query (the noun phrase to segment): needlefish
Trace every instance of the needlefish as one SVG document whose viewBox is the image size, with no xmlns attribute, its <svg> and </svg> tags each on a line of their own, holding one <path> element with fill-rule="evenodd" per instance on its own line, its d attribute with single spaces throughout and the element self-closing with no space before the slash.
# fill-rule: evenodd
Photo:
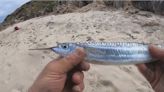
<svg viewBox="0 0 164 92">
<path fill-rule="evenodd" d="M 79 42 L 68 42 L 66 43 L 57 43 L 57 46 L 49 48 L 35 49 L 36 50 L 41 50 L 50 49 L 56 53 L 60 55 L 65 57 L 66 56 L 71 53 L 75 51 L 76 48 L 82 48 L 84 49 L 86 53 L 86 57 L 85 60 L 92 63 L 103 64 L 133 64 L 146 63 L 154 61 L 155 59 L 150 55 L 148 47 L 148 44 L 132 42 L 83 42 L 85 43 Z"/>
</svg>

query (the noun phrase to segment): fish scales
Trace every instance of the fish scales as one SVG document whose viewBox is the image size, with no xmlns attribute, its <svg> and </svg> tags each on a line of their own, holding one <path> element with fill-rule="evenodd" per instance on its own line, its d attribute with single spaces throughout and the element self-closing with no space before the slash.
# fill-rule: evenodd
<svg viewBox="0 0 164 92">
<path fill-rule="evenodd" d="M 124 63 L 122 64 L 129 63 L 137 63 L 144 60 L 148 59 L 149 54 L 148 56 L 147 54 L 149 53 L 144 53 L 142 52 L 146 52 L 149 50 L 147 49 L 142 49 L 145 48 L 141 45 L 133 43 L 129 43 L 125 44 L 125 43 L 120 44 L 122 43 L 117 43 L 105 44 L 104 48 L 100 43 L 101 48 L 100 46 L 99 48 L 99 44 L 93 45 L 90 42 L 90 44 L 85 46 L 85 48 L 87 48 L 91 46 L 91 48 L 95 48 L 95 54 L 93 50 L 94 49 L 87 49 L 87 51 L 89 58 L 87 59 L 90 59 L 91 61 L 91 59 L 99 61 L 106 63 L 113 63 L 117 64 Z M 103 50 L 107 51 L 102 54 L 103 53 L 97 53 L 100 52 Z"/>
<path fill-rule="evenodd" d="M 81 43 L 83 42 L 80 42 L 76 43 L 58 43 L 58 45 L 56 47 L 52 48 L 53 51 L 63 56 L 65 56 L 71 53 L 77 48 L 79 47 L 84 48 L 85 51 L 87 55 L 85 59 L 88 61 L 96 63 L 107 64 L 132 64 L 145 63 L 150 62 L 154 60 L 151 56 L 148 49 L 148 45 L 143 43 L 127 42 L 89 42 Z"/>
</svg>

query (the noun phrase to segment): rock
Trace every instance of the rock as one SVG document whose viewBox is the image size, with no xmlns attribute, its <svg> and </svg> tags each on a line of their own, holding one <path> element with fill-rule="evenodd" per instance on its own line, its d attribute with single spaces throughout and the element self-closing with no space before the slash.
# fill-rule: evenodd
<svg viewBox="0 0 164 92">
<path fill-rule="evenodd" d="M 14 31 L 18 31 L 20 28 L 17 26 L 15 26 L 14 29 Z"/>
<path fill-rule="evenodd" d="M 164 1 L 160 0 L 162 1 L 134 1 L 132 2 L 133 6 L 139 9 L 149 11 L 160 14 L 162 14 L 163 16 L 164 12 L 164 6 L 163 8 L 164 4 Z"/>
<path fill-rule="evenodd" d="M 113 1 L 115 0 L 107 1 L 104 0 L 105 5 L 110 6 L 117 8 L 124 8 L 126 10 L 130 8 L 134 8 L 133 7 L 137 8 L 141 10 L 150 11 L 155 13 L 164 15 L 164 6 L 163 8 L 164 4 L 164 1 L 161 0 L 157 1 L 134 1 L 130 0 L 128 1 L 124 1 L 120 0 L 119 2 L 119 0 Z"/>
<path fill-rule="evenodd" d="M 144 12 L 146 11 L 142 12 L 144 11 L 140 11 L 136 14 L 147 17 L 148 18 L 152 17 L 152 14 L 149 12 Z"/>
</svg>

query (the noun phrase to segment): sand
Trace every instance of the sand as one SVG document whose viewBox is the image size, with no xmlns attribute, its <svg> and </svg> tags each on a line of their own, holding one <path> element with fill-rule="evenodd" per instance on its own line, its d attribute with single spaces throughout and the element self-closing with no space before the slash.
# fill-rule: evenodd
<svg viewBox="0 0 164 92">
<path fill-rule="evenodd" d="M 11 26 L 4 30 L 0 32 L 0 68 L 0 92 L 25 92 L 28 88 L 33 82 L 37 76 L 48 62 L 59 56 L 51 51 L 33 51 L 28 49 L 35 48 L 50 47 L 56 45 L 56 42 L 76 42 L 83 41 L 81 42 L 90 41 L 103 41 L 107 42 L 112 41 L 124 41 L 143 42 L 159 44 L 163 44 L 164 34 L 164 18 L 160 16 L 154 15 L 150 13 L 146 13 L 142 12 L 137 14 L 129 14 L 120 10 L 114 11 L 105 11 L 107 12 L 99 11 L 91 11 L 84 13 L 72 13 L 61 15 L 50 15 L 50 16 L 34 18 Z M 91 69 L 85 73 L 85 88 L 84 92 L 153 92 L 153 91 L 150 85 L 143 76 L 142 76 L 134 65 L 99 65 L 91 64 Z M 15 26 L 21 27 L 19 31 L 14 31 Z M 150 15 L 148 16 L 144 14 Z"/>
</svg>

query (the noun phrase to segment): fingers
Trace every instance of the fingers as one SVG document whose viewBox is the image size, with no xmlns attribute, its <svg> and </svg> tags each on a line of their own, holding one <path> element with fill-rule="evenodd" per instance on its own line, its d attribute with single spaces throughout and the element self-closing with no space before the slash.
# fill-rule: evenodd
<svg viewBox="0 0 164 92">
<path fill-rule="evenodd" d="M 83 72 L 77 72 L 73 74 L 72 79 L 72 80 L 75 84 L 79 84 L 83 81 L 84 77 L 84 76 Z"/>
<path fill-rule="evenodd" d="M 147 68 L 145 64 L 138 64 L 136 65 L 141 73 L 142 73 L 147 70 Z"/>
<path fill-rule="evenodd" d="M 69 55 L 61 59 L 55 60 L 51 62 L 48 66 L 50 69 L 56 71 L 60 73 L 65 73 L 69 71 L 77 65 L 81 63 L 84 59 L 85 57 L 85 53 L 83 49 L 82 48 L 78 48 L 77 50 L 76 48 L 76 51 Z"/>
<path fill-rule="evenodd" d="M 149 50 L 151 54 L 154 58 L 161 59 L 162 58 L 163 60 L 164 56 L 164 49 L 161 49 L 151 45 L 149 46 Z"/>
<path fill-rule="evenodd" d="M 73 92 L 82 92 L 84 88 L 84 83 L 80 83 L 82 84 L 77 85 L 72 88 Z"/>
<path fill-rule="evenodd" d="M 144 64 L 139 64 L 137 65 L 136 65 L 141 73 L 144 75 L 149 82 L 152 82 L 154 78 L 154 73 Z"/>
<path fill-rule="evenodd" d="M 74 73 L 74 75 L 72 76 L 72 80 L 74 83 L 75 84 L 72 89 L 74 92 L 82 92 L 82 91 L 84 88 L 84 81 L 83 83 L 84 76 L 83 72 L 78 72 Z"/>
<path fill-rule="evenodd" d="M 83 49 L 79 48 L 75 51 L 75 52 L 69 55 L 62 59 L 60 60 L 62 61 L 59 61 L 60 66 L 61 64 L 61 69 L 65 72 L 67 72 L 83 61 L 85 57 L 85 53 Z"/>
<path fill-rule="evenodd" d="M 81 88 L 79 86 L 75 86 L 72 88 L 73 92 L 81 92 Z"/>
<path fill-rule="evenodd" d="M 88 71 L 90 68 L 90 64 L 86 62 L 81 62 L 80 65 L 80 69 L 83 71 Z"/>
</svg>

